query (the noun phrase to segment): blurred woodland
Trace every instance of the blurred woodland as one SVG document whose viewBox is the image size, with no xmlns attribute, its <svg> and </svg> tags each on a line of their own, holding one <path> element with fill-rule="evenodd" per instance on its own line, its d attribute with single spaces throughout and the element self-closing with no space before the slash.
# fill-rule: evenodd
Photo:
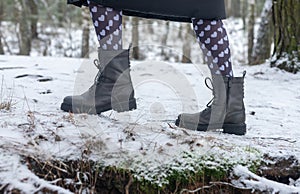
<svg viewBox="0 0 300 194">
<path fill-rule="evenodd" d="M 11 55 L 52 56 L 77 57 L 87 57 L 91 48 L 97 47 L 97 42 L 89 15 L 89 11 L 86 7 L 78 8 L 72 5 L 67 5 L 66 1 L 58 0 L 0 0 L 0 54 Z M 299 60 L 300 50 L 300 0 L 225 0 L 226 4 L 228 18 L 233 18 L 242 21 L 244 33 L 247 40 L 247 57 L 246 64 L 253 65 L 264 63 L 267 59 L 271 59 L 271 66 L 276 66 L 287 71 L 295 73 L 300 70 Z M 181 46 L 182 52 L 184 56 L 175 60 L 182 62 L 190 62 L 191 44 L 189 38 L 184 37 L 193 34 L 190 24 L 184 23 L 172 24 L 174 22 L 149 20 L 132 17 L 123 17 L 124 29 L 129 31 L 126 40 L 136 45 L 140 45 L 140 38 L 153 33 L 155 27 L 154 23 L 159 24 L 159 28 L 165 28 L 164 33 L 159 35 L 159 39 L 155 40 L 157 44 L 166 45 L 167 40 L 171 38 L 169 34 L 170 30 L 174 24 L 178 30 L 176 36 L 182 39 Z M 144 53 L 139 51 L 139 46 L 133 46 L 133 58 L 138 59 L 144 59 Z M 165 60 L 168 60 L 168 53 L 161 49 L 161 54 Z"/>
</svg>

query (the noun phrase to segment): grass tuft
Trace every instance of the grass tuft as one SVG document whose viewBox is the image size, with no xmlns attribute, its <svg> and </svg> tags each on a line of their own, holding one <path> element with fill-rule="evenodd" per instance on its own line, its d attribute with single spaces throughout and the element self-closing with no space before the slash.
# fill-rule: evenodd
<svg viewBox="0 0 300 194">
<path fill-rule="evenodd" d="M 10 111 L 12 109 L 13 103 L 13 92 L 11 92 L 5 100 L 3 100 L 4 96 L 4 76 L 2 76 L 1 86 L 0 91 L 0 110 Z"/>
</svg>

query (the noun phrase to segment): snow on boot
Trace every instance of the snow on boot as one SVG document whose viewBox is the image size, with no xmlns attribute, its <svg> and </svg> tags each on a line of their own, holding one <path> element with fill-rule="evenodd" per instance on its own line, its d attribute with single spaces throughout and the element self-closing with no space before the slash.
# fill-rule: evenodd
<svg viewBox="0 0 300 194">
<path fill-rule="evenodd" d="M 210 78 L 206 78 L 205 81 L 206 86 L 213 91 L 213 99 L 207 104 L 207 108 L 202 111 L 198 113 L 190 114 L 184 113 L 179 115 L 175 123 L 177 126 L 193 130 L 203 131 L 219 129 L 223 129 L 223 132 L 226 133 L 238 135 L 242 135 L 246 134 L 245 113 L 245 109 L 243 100 L 244 96 L 244 79 L 246 72 L 244 72 L 243 77 L 224 77 L 216 75 L 212 75 L 212 81 Z M 209 79 L 212 83 L 212 89 L 207 82 Z"/>
<path fill-rule="evenodd" d="M 95 60 L 95 64 L 99 70 L 93 85 L 84 93 L 80 95 L 74 96 L 69 96 L 65 97 L 61 105 L 61 109 L 66 112 L 79 113 L 98 114 L 112 109 L 121 112 L 128 111 L 136 108 L 136 100 L 134 97 L 134 91 L 130 75 L 129 56 L 129 49 L 125 50 L 111 51 L 103 50 L 99 48 L 98 52 L 98 56 L 99 60 Z"/>
</svg>

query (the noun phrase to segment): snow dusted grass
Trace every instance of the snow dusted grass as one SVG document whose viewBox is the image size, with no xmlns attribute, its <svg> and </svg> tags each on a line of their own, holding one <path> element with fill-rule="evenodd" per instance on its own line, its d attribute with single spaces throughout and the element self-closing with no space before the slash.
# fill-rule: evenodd
<svg viewBox="0 0 300 194">
<path fill-rule="evenodd" d="M 4 92 L 4 80 L 2 77 L 2 81 L 1 84 L 2 82 L 0 89 L 0 110 L 4 110 L 9 111 L 11 109 L 12 105 L 12 94 L 7 95 L 9 96 L 3 96 L 5 95 Z"/>
</svg>

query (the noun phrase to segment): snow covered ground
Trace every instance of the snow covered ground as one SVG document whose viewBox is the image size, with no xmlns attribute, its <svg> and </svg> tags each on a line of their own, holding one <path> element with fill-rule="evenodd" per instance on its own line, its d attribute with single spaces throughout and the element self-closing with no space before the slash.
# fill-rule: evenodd
<svg viewBox="0 0 300 194">
<path fill-rule="evenodd" d="M 173 124 L 178 114 L 182 112 L 195 112 L 205 107 L 206 103 L 211 99 L 211 92 L 205 87 L 204 80 L 209 74 L 207 67 L 196 60 L 195 64 L 183 64 L 151 60 L 159 57 L 152 53 L 153 57 L 144 61 L 133 61 L 131 71 L 138 104 L 137 110 L 121 113 L 109 111 L 99 116 L 82 114 L 74 115 L 60 111 L 60 104 L 65 96 L 83 91 L 89 87 L 93 81 L 96 70 L 92 62 L 93 54 L 90 60 L 46 57 L 0 56 L 0 125 L 0 185 L 8 185 L 28 193 L 33 193 L 44 186 L 60 193 L 69 193 L 69 191 L 55 186 L 39 178 L 29 171 L 21 156 L 30 155 L 48 160 L 80 159 L 84 157 L 97 161 L 105 165 L 114 165 L 128 168 L 134 171 L 137 178 L 143 178 L 159 185 L 167 184 L 166 178 L 171 170 L 198 170 L 200 164 L 213 168 L 220 167 L 225 169 L 235 167 L 233 173 L 240 178 L 233 185 L 262 190 L 269 188 L 272 192 L 291 193 L 300 193 L 300 180 L 291 180 L 289 185 L 284 185 L 256 176 L 249 171 L 250 166 L 260 162 L 264 154 L 276 157 L 286 157 L 293 156 L 300 161 L 300 74 L 290 74 L 264 64 L 252 67 L 237 64 L 243 57 L 243 42 L 238 40 L 241 36 L 232 36 L 232 43 L 235 64 L 234 68 L 235 76 L 241 76 L 243 71 L 247 71 L 245 83 L 245 99 L 248 133 L 244 136 L 239 136 L 224 134 L 217 132 L 197 132 L 178 128 Z"/>
<path fill-rule="evenodd" d="M 132 61 L 132 76 L 138 101 L 138 109 L 130 112 L 120 113 L 109 111 L 100 116 L 83 114 L 77 115 L 61 112 L 60 107 L 63 97 L 83 88 L 87 88 L 93 80 L 93 76 L 85 76 L 88 80 L 82 79 L 82 75 L 96 74 L 96 68 L 92 71 L 92 60 L 38 57 L 0 56 L 1 90 L 0 94 L 2 104 L 11 103 L 10 110 L 2 109 L 0 113 L 0 182 L 9 183 L 29 193 L 36 189 L 31 184 L 38 178 L 29 173 L 25 165 L 21 161 L 20 156 L 32 154 L 46 159 L 80 159 L 84 150 L 91 149 L 88 158 L 103 162 L 108 165 L 120 165 L 145 173 L 141 175 L 158 184 L 164 184 L 164 174 L 160 174 L 160 169 L 166 166 L 173 168 L 195 168 L 194 162 L 204 158 L 214 157 L 214 161 L 207 160 L 212 166 L 221 165 L 224 160 L 233 165 L 238 164 L 246 164 L 250 161 L 259 161 L 263 154 L 279 157 L 287 157 L 292 155 L 300 160 L 300 119 L 300 75 L 293 75 L 271 67 L 265 64 L 253 67 L 243 66 L 235 66 L 235 75 L 241 75 L 242 70 L 247 70 L 245 89 L 245 97 L 248 131 L 245 136 L 228 135 L 217 132 L 200 132 L 190 131 L 178 128 L 173 123 L 178 114 L 183 111 L 196 111 L 204 107 L 211 97 L 210 91 L 203 86 L 204 77 L 209 75 L 205 66 L 189 64 L 181 64 L 153 61 Z M 184 153 L 189 153 L 193 156 L 187 160 L 183 159 Z M 300 189 L 293 186 L 284 186 L 300 193 Z M 91 64 L 91 71 L 83 71 L 87 64 Z M 176 167 L 180 160 L 181 165 Z M 27 176 L 27 181 L 22 181 Z"/>
</svg>

